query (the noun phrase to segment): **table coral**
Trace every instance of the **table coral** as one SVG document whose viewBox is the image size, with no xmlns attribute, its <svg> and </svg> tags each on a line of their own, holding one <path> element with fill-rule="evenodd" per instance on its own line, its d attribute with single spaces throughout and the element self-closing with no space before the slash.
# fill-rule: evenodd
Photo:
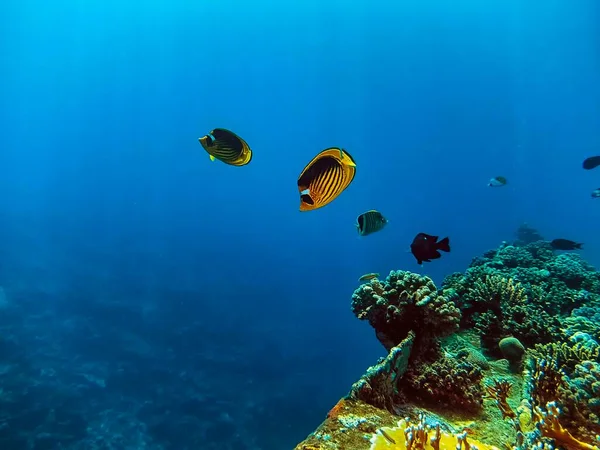
<svg viewBox="0 0 600 450">
<path fill-rule="evenodd" d="M 492 383 L 485 385 L 486 397 L 494 401 L 502 413 L 502 419 L 507 418 L 511 419 L 516 417 L 515 413 L 508 403 L 507 400 L 510 394 L 513 385 L 507 380 L 493 380 Z"/>
</svg>

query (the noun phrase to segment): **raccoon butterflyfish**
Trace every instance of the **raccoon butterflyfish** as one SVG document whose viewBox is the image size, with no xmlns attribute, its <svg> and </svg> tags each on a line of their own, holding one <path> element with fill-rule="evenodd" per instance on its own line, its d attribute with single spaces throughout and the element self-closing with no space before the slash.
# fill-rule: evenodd
<svg viewBox="0 0 600 450">
<path fill-rule="evenodd" d="M 211 161 L 217 159 L 227 164 L 235 166 L 243 166 L 249 163 L 252 158 L 252 151 L 246 142 L 240 137 L 231 131 L 221 128 L 215 128 L 210 133 L 198 139 L 200 143 L 210 156 Z"/>
<path fill-rule="evenodd" d="M 351 155 L 343 149 L 334 147 L 323 150 L 314 157 L 303 170 L 300 175 L 297 182 L 300 195 L 300 211 L 308 211 L 320 208 L 328 204 L 341 194 L 349 185 L 355 177 L 356 169 L 356 165 Z"/>
</svg>

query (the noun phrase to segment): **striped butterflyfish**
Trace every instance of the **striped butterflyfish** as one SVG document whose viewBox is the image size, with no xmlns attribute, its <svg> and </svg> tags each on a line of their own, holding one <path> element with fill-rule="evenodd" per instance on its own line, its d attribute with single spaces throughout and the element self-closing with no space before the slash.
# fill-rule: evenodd
<svg viewBox="0 0 600 450">
<path fill-rule="evenodd" d="M 358 216 L 356 225 L 358 232 L 361 236 L 365 236 L 378 231 L 382 230 L 388 222 L 386 218 L 378 211 L 374 210 L 370 210 L 364 213 L 363 213 Z"/>
<path fill-rule="evenodd" d="M 243 166 L 249 163 L 252 158 L 252 151 L 245 141 L 234 133 L 228 130 L 221 128 L 215 128 L 210 133 L 198 139 L 200 143 L 210 156 L 211 161 L 217 159 L 227 164 L 235 166 Z"/>
<path fill-rule="evenodd" d="M 356 169 L 356 165 L 351 155 L 343 149 L 334 147 L 323 150 L 314 157 L 303 170 L 300 175 L 297 182 L 300 195 L 300 211 L 308 211 L 320 208 L 330 203 L 342 193 L 349 185 L 355 177 Z"/>
</svg>

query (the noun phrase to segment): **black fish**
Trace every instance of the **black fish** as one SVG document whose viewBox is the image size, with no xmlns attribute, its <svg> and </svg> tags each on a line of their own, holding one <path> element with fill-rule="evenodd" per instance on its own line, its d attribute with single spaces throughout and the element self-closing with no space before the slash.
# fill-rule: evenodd
<svg viewBox="0 0 600 450">
<path fill-rule="evenodd" d="M 583 162 L 583 168 L 587 170 L 593 169 L 598 166 L 600 165 L 600 156 L 595 156 L 587 158 Z"/>
<path fill-rule="evenodd" d="M 582 249 L 582 247 L 583 243 L 577 243 L 571 240 L 565 239 L 554 239 L 551 243 L 551 247 L 555 250 L 569 250 Z"/>
<path fill-rule="evenodd" d="M 423 233 L 418 233 L 414 239 L 410 247 L 412 253 L 417 260 L 418 264 L 422 264 L 422 262 L 431 262 L 432 259 L 437 259 L 441 257 L 441 255 L 438 250 L 446 252 L 450 252 L 449 239 L 447 236 L 438 242 L 438 236 L 434 236 Z"/>
<path fill-rule="evenodd" d="M 378 211 L 374 210 L 370 210 L 358 216 L 356 225 L 358 232 L 361 236 L 366 236 L 372 233 L 382 230 L 388 222 L 386 218 Z"/>
</svg>

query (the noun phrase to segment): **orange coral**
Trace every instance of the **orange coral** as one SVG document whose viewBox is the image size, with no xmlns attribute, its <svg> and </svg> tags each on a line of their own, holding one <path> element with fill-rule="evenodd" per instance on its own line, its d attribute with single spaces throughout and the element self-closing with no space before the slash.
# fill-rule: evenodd
<svg viewBox="0 0 600 450">
<path fill-rule="evenodd" d="M 485 385 L 486 397 L 495 401 L 502 414 L 503 419 L 507 418 L 512 419 L 516 417 L 516 414 L 508 404 L 506 399 L 509 397 L 512 385 L 508 380 L 494 380 L 492 385 Z"/>
<path fill-rule="evenodd" d="M 334 419 L 338 417 L 343 409 L 345 405 L 345 400 L 346 399 L 342 398 L 331 408 L 327 415 L 327 418 L 332 419 Z"/>
</svg>

